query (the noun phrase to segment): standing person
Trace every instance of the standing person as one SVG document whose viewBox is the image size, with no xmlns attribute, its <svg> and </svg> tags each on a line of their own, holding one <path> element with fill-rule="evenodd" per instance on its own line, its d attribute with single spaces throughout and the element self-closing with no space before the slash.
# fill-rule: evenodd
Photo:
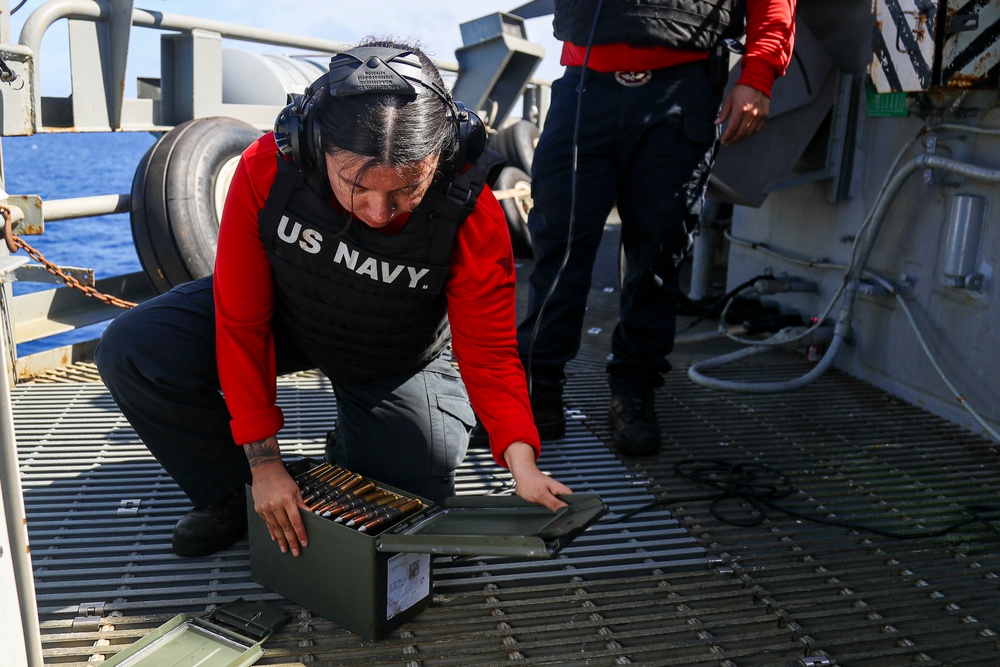
<svg viewBox="0 0 1000 667">
<path fill-rule="evenodd" d="M 566 365 L 578 352 L 592 271 L 607 217 L 617 203 L 627 267 L 621 288 L 619 321 L 612 335 L 612 357 L 607 366 L 611 396 L 609 416 L 618 450 L 627 455 L 651 455 L 660 449 L 660 430 L 654 410 L 654 388 L 662 386 L 674 340 L 678 290 L 678 265 L 690 244 L 688 222 L 697 219 L 715 154 L 719 125 L 726 124 L 720 143 L 731 144 L 759 132 L 768 115 L 770 86 L 785 70 L 791 54 L 794 31 L 794 0 L 649 0 L 639 4 L 625 0 L 555 0 L 554 35 L 564 42 L 561 59 L 566 73 L 553 84 L 550 109 L 531 166 L 533 207 L 528 221 L 536 262 L 530 278 L 526 316 L 518 327 L 519 352 L 528 374 L 534 416 L 543 439 L 562 437 L 565 427 L 562 399 Z M 746 51 L 739 80 L 721 104 L 710 74 L 710 49 L 740 21 L 744 3 L 746 15 Z"/>
<path fill-rule="evenodd" d="M 278 373 L 318 367 L 332 382 L 338 413 L 335 442 L 327 444 L 327 459 L 343 467 L 437 502 L 454 493 L 454 474 L 466 453 L 474 406 L 495 432 L 493 455 L 512 472 L 518 495 L 554 510 L 566 504 L 555 496 L 570 490 L 535 467 L 540 445 L 516 348 L 513 258 L 503 211 L 487 185 L 498 164 L 497 154 L 486 150 L 483 124 L 447 93 L 439 72 L 420 49 L 397 41 L 371 41 L 332 58 L 329 71 L 280 114 L 274 132 L 264 135 L 242 154 L 222 215 L 214 276 L 184 284 L 119 316 L 105 332 L 96 353 L 97 365 L 114 399 L 141 439 L 196 506 L 175 525 L 172 547 L 179 556 L 205 555 L 229 546 L 246 532 L 245 483 L 252 479 L 253 503 L 281 550 L 297 555 L 308 541 L 299 511 L 305 504 L 282 462 L 277 436 L 284 423 L 275 388 Z M 450 363 L 450 340 L 462 377 Z"/>
</svg>

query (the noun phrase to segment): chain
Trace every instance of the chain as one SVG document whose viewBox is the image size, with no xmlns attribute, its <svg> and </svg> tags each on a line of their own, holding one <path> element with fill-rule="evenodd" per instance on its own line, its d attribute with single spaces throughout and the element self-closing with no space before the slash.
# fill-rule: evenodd
<svg viewBox="0 0 1000 667">
<path fill-rule="evenodd" d="M 82 284 L 79 280 L 65 272 L 59 267 L 46 259 L 40 252 L 18 237 L 11 232 L 10 211 L 6 207 L 0 206 L 0 214 L 4 218 L 3 237 L 10 252 L 16 252 L 20 249 L 24 249 L 29 256 L 37 262 L 43 265 L 49 273 L 61 279 L 69 287 L 82 291 L 86 296 L 95 298 L 110 305 L 125 309 L 134 308 L 137 304 L 98 291 L 94 287 Z"/>
<path fill-rule="evenodd" d="M 67 286 L 82 291 L 86 296 L 95 298 L 110 305 L 126 309 L 136 307 L 136 303 L 123 300 L 117 297 L 99 292 L 94 287 L 83 284 L 73 276 L 66 273 L 59 267 L 46 259 L 40 252 L 16 236 L 12 238 L 17 248 L 23 248 L 30 257 L 44 266 L 48 272 L 62 279 Z"/>
</svg>

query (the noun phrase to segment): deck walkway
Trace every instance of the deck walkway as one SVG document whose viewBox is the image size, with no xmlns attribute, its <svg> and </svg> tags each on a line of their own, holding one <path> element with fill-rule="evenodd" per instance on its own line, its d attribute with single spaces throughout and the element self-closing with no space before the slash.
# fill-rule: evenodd
<svg viewBox="0 0 1000 667">
<path fill-rule="evenodd" d="M 292 612 L 293 620 L 268 641 L 260 665 L 498 666 L 503 665 L 682 665 L 692 667 L 794 667 L 995 666 L 1000 664 L 1000 533 L 1000 514 L 973 508 L 1000 505 L 1000 458 L 995 444 L 835 370 L 801 391 L 774 396 L 717 392 L 691 383 L 683 371 L 690 362 L 730 348 L 728 343 L 679 346 L 673 358 L 676 370 L 657 394 L 657 408 L 666 436 L 661 454 L 644 460 L 621 457 L 609 446 L 603 369 L 618 295 L 595 283 L 580 356 L 573 364 L 566 398 L 572 419 L 565 439 L 547 444 L 540 465 L 576 490 L 600 493 L 616 516 L 658 500 L 663 503 L 624 522 L 603 521 L 550 561 L 528 562 L 502 559 L 434 560 L 434 605 L 385 639 L 369 643 L 250 581 L 246 540 L 213 557 L 182 560 L 169 552 L 170 531 L 188 503 L 142 446 L 99 382 L 73 375 L 70 382 L 35 382 L 14 388 L 14 410 L 46 665 L 92 665 L 179 613 L 200 613 L 237 597 L 271 600 Z M 318 456 L 335 410 L 328 382 L 317 374 L 281 378 L 278 398 L 288 417 L 282 449 L 287 456 Z M 740 499 L 705 500 L 717 491 L 676 474 L 693 460 L 724 462 L 738 475 L 756 473 L 761 484 L 791 482 L 789 495 L 755 507 Z M 483 450 L 473 450 L 461 470 L 460 493 L 502 492 L 510 477 Z M 724 370 L 727 376 L 775 380 L 803 374 L 809 363 L 792 353 L 773 353 Z M 915 536 L 968 520 L 949 534 L 901 539 L 833 523 L 850 522 Z"/>
</svg>

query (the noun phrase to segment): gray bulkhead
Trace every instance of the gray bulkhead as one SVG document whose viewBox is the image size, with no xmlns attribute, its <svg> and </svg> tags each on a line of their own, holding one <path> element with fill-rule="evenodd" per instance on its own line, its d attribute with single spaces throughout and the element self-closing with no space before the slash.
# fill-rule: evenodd
<svg viewBox="0 0 1000 667">
<path fill-rule="evenodd" d="M 1000 12 L 992 3 L 978 3 L 975 15 L 955 17 L 956 2 L 942 2 L 936 14 L 923 3 L 877 0 L 874 11 L 867 0 L 824 2 L 803 0 L 799 3 L 797 49 L 787 75 L 776 84 L 770 121 L 761 134 L 742 145 L 721 150 L 713 193 L 724 201 L 748 204 L 734 207 L 728 247 L 727 285 L 731 288 L 758 274 L 794 277 L 819 286 L 816 292 L 774 294 L 761 298 L 808 318 L 821 313 L 843 284 L 853 244 L 868 216 L 878 205 L 887 206 L 866 267 L 898 289 L 930 351 L 963 399 L 956 398 L 924 351 L 902 305 L 876 278 L 862 279 L 843 347 L 835 365 L 900 397 L 978 431 L 984 430 L 962 403 L 971 404 L 994 429 L 1000 419 L 999 391 L 1000 357 L 994 352 L 1000 321 L 996 300 L 996 268 L 1000 262 L 1000 219 L 997 208 L 1000 185 L 1000 112 L 997 108 L 997 76 L 1000 46 L 995 36 Z M 883 185 L 896 173 L 899 192 L 885 192 Z M 935 30 L 945 31 L 943 48 L 934 49 Z M 836 323 L 843 299 L 827 317 Z M 994 41 L 973 40 L 989 30 Z M 764 192 L 753 191 L 764 180 Z"/>
</svg>

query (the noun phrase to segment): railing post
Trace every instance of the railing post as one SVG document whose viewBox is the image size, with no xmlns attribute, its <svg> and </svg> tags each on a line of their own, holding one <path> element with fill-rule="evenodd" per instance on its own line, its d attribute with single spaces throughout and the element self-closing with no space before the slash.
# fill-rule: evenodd
<svg viewBox="0 0 1000 667">
<path fill-rule="evenodd" d="M 40 631 L 28 540 L 25 508 L 22 494 L 12 412 L 11 388 L 14 383 L 15 363 L 16 359 L 10 310 L 12 288 L 6 277 L 9 271 L 26 262 L 28 258 L 11 256 L 5 244 L 0 243 L 0 356 L 5 366 L 0 374 L 0 508 L 3 520 L 0 526 L 0 594 L 0 644 L 3 648 L 5 664 L 25 664 L 29 667 L 42 667 Z M 0 144 L 0 191 L 4 191 L 2 149 Z M 0 0 L 0 6 L 6 14 L 8 2 Z"/>
</svg>

